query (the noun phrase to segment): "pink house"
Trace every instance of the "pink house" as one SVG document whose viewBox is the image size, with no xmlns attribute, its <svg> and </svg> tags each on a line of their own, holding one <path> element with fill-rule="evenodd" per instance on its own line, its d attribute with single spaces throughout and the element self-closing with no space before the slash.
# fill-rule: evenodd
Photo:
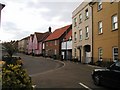
<svg viewBox="0 0 120 90">
<path fill-rule="evenodd" d="M 33 50 L 33 54 L 36 55 L 43 55 L 44 43 L 43 43 L 46 38 L 51 34 L 51 28 L 49 28 L 49 31 L 44 33 L 35 32 L 33 38 L 33 45 L 32 43 Z"/>
<path fill-rule="evenodd" d="M 35 35 L 31 34 L 28 40 L 28 47 L 27 45 L 28 54 L 32 54 L 33 52 L 33 36 Z"/>
</svg>

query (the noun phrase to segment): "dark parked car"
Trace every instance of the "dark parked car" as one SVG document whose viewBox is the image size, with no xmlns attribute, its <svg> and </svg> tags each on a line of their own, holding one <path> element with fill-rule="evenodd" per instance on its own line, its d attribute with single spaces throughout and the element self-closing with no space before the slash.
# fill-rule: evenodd
<svg viewBox="0 0 120 90">
<path fill-rule="evenodd" d="M 109 67 L 105 69 L 94 69 L 92 73 L 92 77 L 95 85 L 103 85 L 114 88 L 119 88 L 120 90 L 120 61 L 118 61 L 114 63 Z"/>
</svg>

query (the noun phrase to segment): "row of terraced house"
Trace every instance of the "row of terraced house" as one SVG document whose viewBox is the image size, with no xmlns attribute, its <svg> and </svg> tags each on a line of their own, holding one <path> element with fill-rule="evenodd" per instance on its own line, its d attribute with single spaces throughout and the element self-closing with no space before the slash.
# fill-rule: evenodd
<svg viewBox="0 0 120 90">
<path fill-rule="evenodd" d="M 101 61 L 116 61 L 120 59 L 120 53 L 119 55 L 120 47 L 120 1 L 113 0 L 109 2 L 103 2 L 100 0 L 97 3 L 97 0 L 92 0 L 92 2 L 82 2 L 72 13 L 72 24 L 57 29 L 53 32 L 51 32 L 51 27 L 49 27 L 48 32 L 42 33 L 36 32 L 25 38 L 19 41 L 19 46 L 18 44 L 19 51 L 24 52 L 28 54 L 39 55 L 47 56 L 56 58 L 60 58 L 68 60 L 76 60 L 83 63 L 87 63 Z"/>
</svg>

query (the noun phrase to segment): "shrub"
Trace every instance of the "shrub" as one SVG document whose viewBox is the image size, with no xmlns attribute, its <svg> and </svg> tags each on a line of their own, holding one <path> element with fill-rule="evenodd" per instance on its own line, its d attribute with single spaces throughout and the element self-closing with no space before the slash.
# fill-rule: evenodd
<svg viewBox="0 0 120 90">
<path fill-rule="evenodd" d="M 22 88 L 26 90 L 26 89 L 31 90 L 32 88 L 32 83 L 31 79 L 26 72 L 25 69 L 23 69 L 20 65 L 6 64 L 8 65 L 4 65 L 2 69 L 2 89 L 4 90 L 5 89 L 6 90 L 6 88 L 9 89 L 16 90 L 17 89 L 21 89 Z"/>
<path fill-rule="evenodd" d="M 111 61 L 97 61 L 95 64 L 95 65 L 103 67 L 108 67 L 115 62 Z"/>
</svg>

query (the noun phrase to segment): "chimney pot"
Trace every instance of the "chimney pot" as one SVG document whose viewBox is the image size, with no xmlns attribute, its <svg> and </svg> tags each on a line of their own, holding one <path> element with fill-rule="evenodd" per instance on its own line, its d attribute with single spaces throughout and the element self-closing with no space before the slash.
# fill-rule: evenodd
<svg viewBox="0 0 120 90">
<path fill-rule="evenodd" d="M 49 29 L 49 32 L 51 32 L 51 27 L 47 28 Z"/>
</svg>

